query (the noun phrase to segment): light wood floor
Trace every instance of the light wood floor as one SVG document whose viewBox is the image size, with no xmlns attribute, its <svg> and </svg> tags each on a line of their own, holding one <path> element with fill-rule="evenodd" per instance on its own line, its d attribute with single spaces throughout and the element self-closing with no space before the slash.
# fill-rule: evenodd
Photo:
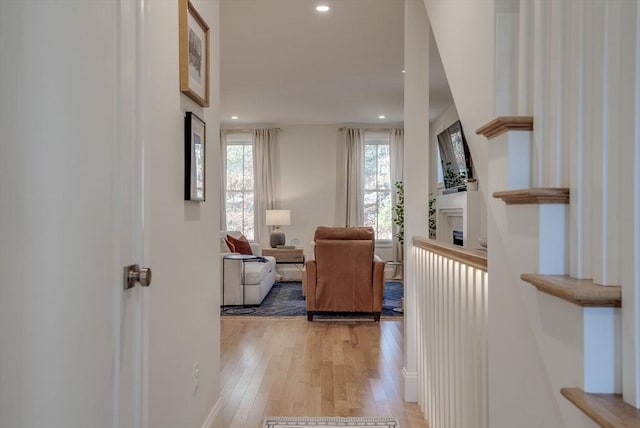
<svg viewBox="0 0 640 428">
<path fill-rule="evenodd" d="M 403 349 L 402 321 L 361 322 L 338 322 L 316 321 L 310 323 L 303 317 L 288 319 L 222 317 L 221 322 L 222 349 L 221 364 L 222 395 L 225 403 L 224 414 L 225 427 L 260 428 L 265 416 L 390 416 L 397 417 L 402 428 L 429 428 L 417 404 L 402 402 L 402 374 Z"/>
</svg>

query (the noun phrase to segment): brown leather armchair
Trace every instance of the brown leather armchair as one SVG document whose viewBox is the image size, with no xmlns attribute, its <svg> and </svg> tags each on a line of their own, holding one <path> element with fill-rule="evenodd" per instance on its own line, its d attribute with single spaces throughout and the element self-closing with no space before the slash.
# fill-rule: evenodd
<svg viewBox="0 0 640 428">
<path fill-rule="evenodd" d="M 315 247 L 315 259 L 306 261 L 306 305 L 308 320 L 312 321 L 315 312 L 361 312 L 372 313 L 376 322 L 380 320 L 384 290 L 384 262 L 374 255 L 374 232 L 372 228 L 364 227 L 357 228 L 327 227 L 320 226 L 316 229 L 314 237 Z"/>
</svg>

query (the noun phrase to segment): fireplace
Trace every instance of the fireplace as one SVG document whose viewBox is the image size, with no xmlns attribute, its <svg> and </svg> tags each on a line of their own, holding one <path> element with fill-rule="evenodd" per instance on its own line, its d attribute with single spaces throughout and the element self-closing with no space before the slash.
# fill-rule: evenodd
<svg viewBox="0 0 640 428">
<path fill-rule="evenodd" d="M 459 230 L 453 230 L 452 233 L 452 242 L 454 245 L 463 246 L 464 242 L 463 235 L 463 231 Z"/>
<path fill-rule="evenodd" d="M 479 247 L 480 227 L 480 209 L 481 199 L 479 191 L 468 191 L 443 195 L 438 196 L 436 202 L 436 234 L 439 241 L 447 243 L 471 248 L 475 248 Z"/>
</svg>

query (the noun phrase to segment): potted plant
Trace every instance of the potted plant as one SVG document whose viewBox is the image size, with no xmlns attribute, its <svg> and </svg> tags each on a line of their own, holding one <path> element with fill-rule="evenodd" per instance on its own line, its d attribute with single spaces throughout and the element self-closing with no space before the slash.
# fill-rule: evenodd
<svg viewBox="0 0 640 428">
<path fill-rule="evenodd" d="M 395 182 L 397 201 L 393 208 L 393 221 L 398 227 L 396 237 L 401 246 L 403 246 L 404 240 L 404 186 L 402 181 Z"/>
<path fill-rule="evenodd" d="M 467 177 L 466 171 L 455 171 L 451 166 L 451 162 L 447 162 L 446 165 L 444 175 L 444 182 L 447 189 L 465 185 Z"/>
</svg>

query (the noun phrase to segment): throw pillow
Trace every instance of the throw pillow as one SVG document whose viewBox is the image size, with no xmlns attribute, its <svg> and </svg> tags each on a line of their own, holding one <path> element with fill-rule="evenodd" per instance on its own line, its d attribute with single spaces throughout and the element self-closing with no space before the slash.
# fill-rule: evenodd
<svg viewBox="0 0 640 428">
<path fill-rule="evenodd" d="M 228 240 L 233 247 L 235 252 L 246 255 L 253 255 L 251 247 L 248 241 L 244 235 L 237 239 L 229 235 L 226 236 Z"/>
<path fill-rule="evenodd" d="M 229 240 L 229 236 L 227 235 L 224 239 L 225 242 L 229 252 L 236 252 L 235 247 L 231 241 Z"/>
</svg>

